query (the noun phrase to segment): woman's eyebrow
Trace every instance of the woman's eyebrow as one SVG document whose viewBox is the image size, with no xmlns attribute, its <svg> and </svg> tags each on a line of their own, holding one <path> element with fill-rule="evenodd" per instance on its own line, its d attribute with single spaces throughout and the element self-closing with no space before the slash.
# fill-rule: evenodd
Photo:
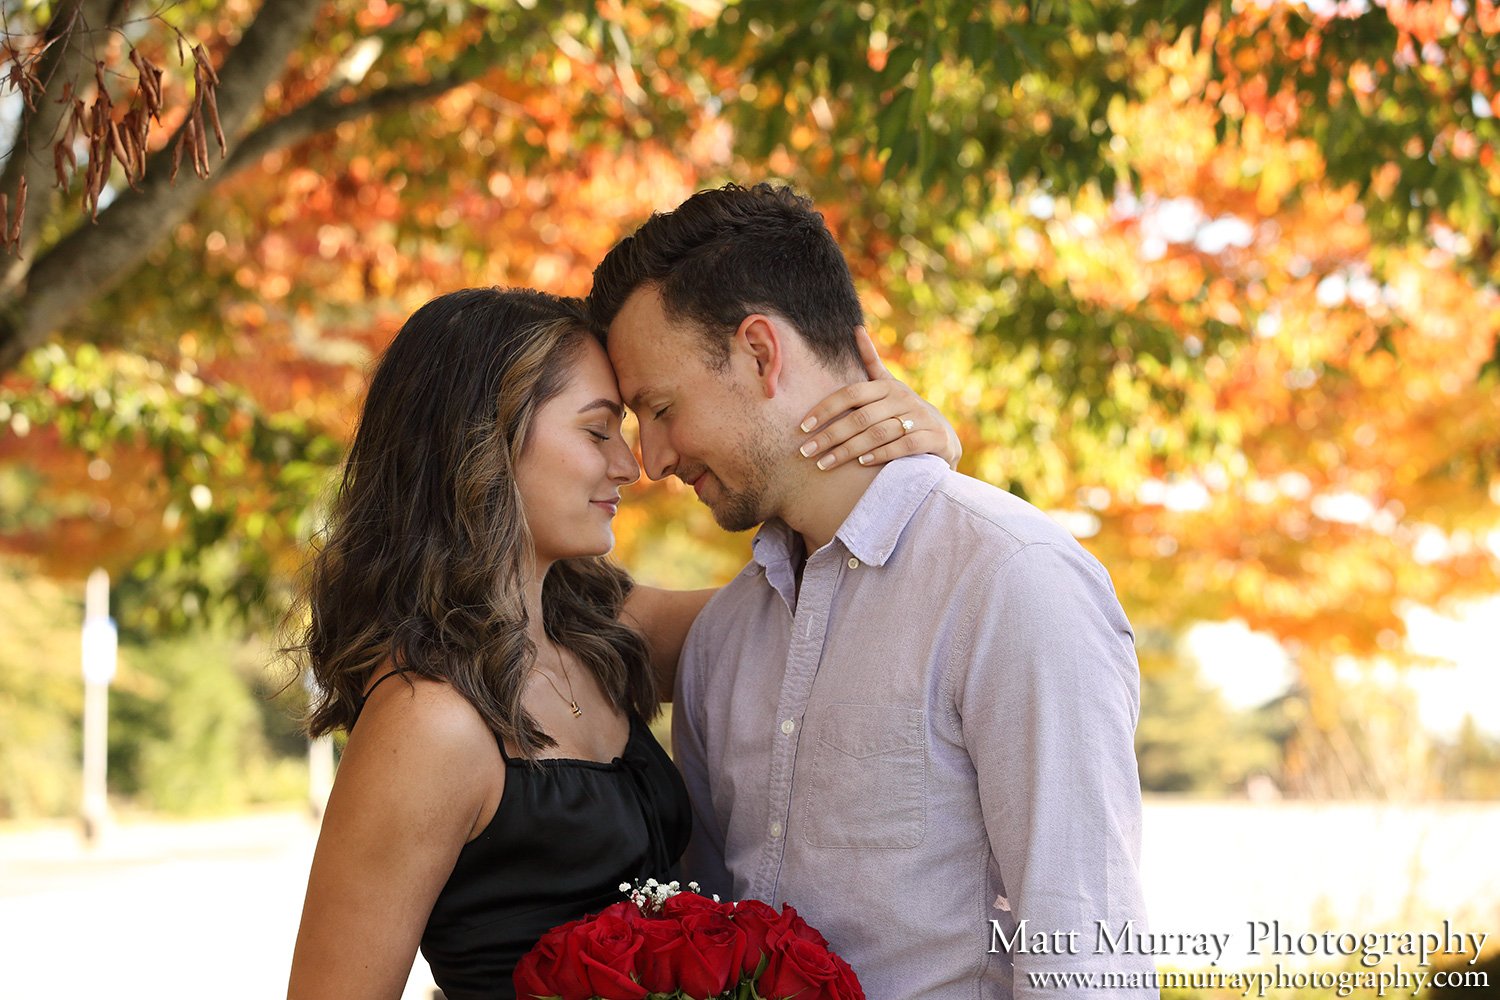
<svg viewBox="0 0 1500 1000">
<path fill-rule="evenodd" d="M 608 410 L 617 418 L 623 419 L 623 410 L 619 403 L 612 400 L 601 397 L 592 401 L 581 407 L 577 412 L 581 414 L 593 409 L 600 408 L 604 408 Z"/>
</svg>

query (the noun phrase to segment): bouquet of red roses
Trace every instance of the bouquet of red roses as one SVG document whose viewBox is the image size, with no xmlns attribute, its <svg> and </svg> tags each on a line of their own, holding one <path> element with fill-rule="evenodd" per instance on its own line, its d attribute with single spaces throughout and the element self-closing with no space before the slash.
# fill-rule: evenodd
<svg viewBox="0 0 1500 1000">
<path fill-rule="evenodd" d="M 823 937 L 786 904 L 781 913 L 757 899 L 727 904 L 670 886 L 659 886 L 652 880 L 626 900 L 591 916 L 562 925 L 548 932 L 517 966 L 514 977 L 517 996 L 523 1000 L 711 1000 L 865 1000 L 852 969 L 830 949 Z"/>
</svg>

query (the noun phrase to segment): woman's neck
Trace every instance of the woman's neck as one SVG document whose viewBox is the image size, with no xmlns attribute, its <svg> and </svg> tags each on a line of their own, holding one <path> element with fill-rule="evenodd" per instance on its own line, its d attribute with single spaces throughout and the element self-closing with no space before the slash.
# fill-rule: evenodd
<svg viewBox="0 0 1500 1000">
<path fill-rule="evenodd" d="M 524 587 L 523 604 L 528 617 L 527 629 L 528 635 L 538 650 L 546 648 L 549 643 L 545 631 L 542 604 L 542 591 L 546 574 L 551 563 L 537 567 Z"/>
</svg>

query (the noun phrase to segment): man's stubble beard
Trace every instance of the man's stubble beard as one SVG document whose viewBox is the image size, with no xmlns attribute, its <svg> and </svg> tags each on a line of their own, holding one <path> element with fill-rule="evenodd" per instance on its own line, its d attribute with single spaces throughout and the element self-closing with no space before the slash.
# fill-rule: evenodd
<svg viewBox="0 0 1500 1000">
<path fill-rule="evenodd" d="M 785 450 L 782 432 L 762 418 L 746 424 L 736 443 L 736 450 L 741 462 L 738 472 L 746 484 L 739 488 L 731 488 L 715 475 L 719 497 L 708 507 L 717 524 L 725 530 L 733 532 L 747 531 L 777 514 L 775 482 L 777 465 Z"/>
</svg>

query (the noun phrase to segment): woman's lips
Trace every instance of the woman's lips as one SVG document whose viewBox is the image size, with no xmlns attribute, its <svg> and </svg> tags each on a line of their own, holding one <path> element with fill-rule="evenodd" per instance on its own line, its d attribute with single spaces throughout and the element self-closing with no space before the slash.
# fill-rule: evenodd
<svg viewBox="0 0 1500 1000">
<path fill-rule="evenodd" d="M 605 510 L 613 517 L 617 512 L 618 506 L 618 500 L 613 501 L 591 501 L 592 504 Z"/>
</svg>

